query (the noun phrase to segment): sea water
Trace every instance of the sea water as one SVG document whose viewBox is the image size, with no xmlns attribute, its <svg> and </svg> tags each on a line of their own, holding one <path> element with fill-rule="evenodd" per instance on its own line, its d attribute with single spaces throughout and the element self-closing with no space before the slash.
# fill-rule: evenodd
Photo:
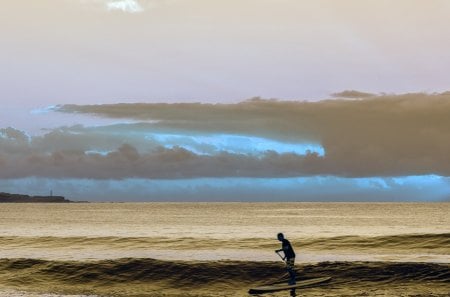
<svg viewBox="0 0 450 297">
<path fill-rule="evenodd" d="M 60 204 L 0 204 L 0 265 L 3 269 L 0 275 L 2 287 L 20 294 L 17 290 L 33 288 L 34 276 L 39 273 L 43 278 L 39 286 L 34 286 L 42 292 L 47 280 L 55 287 L 45 294 L 68 292 L 75 295 L 87 289 L 82 285 L 92 279 L 112 283 L 117 278 L 122 282 L 143 282 L 148 290 L 171 292 L 176 295 L 176 290 L 157 278 L 158 274 L 146 279 L 156 269 L 160 269 L 160 275 L 164 275 L 165 267 L 182 263 L 195 263 L 187 270 L 200 272 L 219 265 L 223 271 L 234 273 L 234 269 L 243 269 L 253 275 L 257 266 L 280 261 L 274 250 L 280 247 L 275 235 L 282 231 L 296 249 L 298 265 L 319 265 L 315 269 L 330 269 L 336 273 L 341 268 L 324 266 L 319 263 L 381 263 L 369 268 L 376 272 L 378 265 L 420 265 L 414 268 L 428 275 L 447 268 L 450 261 L 450 203 L 303 203 L 94 203 Z M 80 273 L 69 282 L 65 287 L 66 277 L 76 272 Z M 117 274 L 105 276 L 105 271 L 117 269 Z M 212 266 L 205 268 L 194 266 L 201 262 Z M 141 274 L 136 275 L 126 269 L 127 265 Z M 229 263 L 241 263 L 236 267 Z"/>
</svg>

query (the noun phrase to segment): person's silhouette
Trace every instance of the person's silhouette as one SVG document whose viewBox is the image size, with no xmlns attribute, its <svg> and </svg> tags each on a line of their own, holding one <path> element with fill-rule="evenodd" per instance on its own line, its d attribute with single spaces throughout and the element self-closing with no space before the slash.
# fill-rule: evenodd
<svg viewBox="0 0 450 297">
<path fill-rule="evenodd" d="M 289 241 L 285 238 L 284 237 L 283 233 L 278 233 L 277 237 L 278 239 L 282 244 L 282 248 L 278 250 L 276 250 L 277 253 L 281 251 L 283 251 L 284 255 L 283 260 L 285 261 L 286 265 L 286 270 L 288 271 L 290 278 L 289 285 L 294 285 L 296 282 L 296 274 L 294 269 L 295 259 L 295 253 Z"/>
</svg>

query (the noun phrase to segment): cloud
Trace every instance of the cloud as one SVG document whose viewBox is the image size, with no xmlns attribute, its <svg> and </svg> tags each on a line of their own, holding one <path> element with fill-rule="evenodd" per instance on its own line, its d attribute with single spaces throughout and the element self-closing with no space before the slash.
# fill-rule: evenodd
<svg viewBox="0 0 450 297">
<path fill-rule="evenodd" d="M 93 152 L 73 151 L 56 151 L 46 154 L 30 151 L 26 154 L 0 153 L 0 163 L 1 169 L 0 178 L 5 179 L 35 176 L 54 178 L 81 178 L 104 179 L 142 178 L 155 179 L 184 179 L 204 177 L 279 177 L 300 176 L 311 173 L 307 163 L 319 157 L 315 154 L 310 154 L 303 156 L 292 154 L 278 154 L 274 152 L 267 152 L 261 157 L 246 155 L 231 154 L 223 152 L 213 156 L 197 155 L 185 149 L 177 147 L 170 149 L 166 149 L 162 147 L 148 153 L 140 154 L 135 147 L 126 144 L 113 151 L 104 154 Z"/>
<path fill-rule="evenodd" d="M 326 100 L 318 102 L 283 101 L 254 99 L 236 104 L 206 104 L 194 103 L 172 104 L 122 104 L 85 106 L 69 105 L 56 107 L 60 111 L 72 113 L 94 114 L 113 118 L 129 118 L 145 122 L 94 127 L 73 126 L 59 128 L 39 136 L 32 136 L 13 128 L 0 129 L 0 178 L 20 178 L 33 176 L 55 178 L 123 179 L 129 178 L 172 179 L 243 177 L 254 178 L 281 178 L 307 176 L 368 177 L 422 176 L 427 175 L 450 176 L 450 116 L 450 93 L 437 94 L 421 94 L 385 95 L 358 100 Z"/>
<path fill-rule="evenodd" d="M 380 95 L 358 100 L 326 100 L 315 102 L 264 100 L 255 99 L 235 104 L 212 104 L 190 103 L 168 104 L 164 103 L 93 105 L 88 106 L 66 105 L 57 108 L 62 112 L 92 114 L 104 117 L 155 121 L 146 128 L 166 133 L 203 134 L 207 135 L 218 133 L 261 137 L 282 142 L 316 143 L 324 148 L 324 157 L 313 154 L 302 156 L 291 154 L 265 154 L 261 159 L 254 159 L 235 154 L 230 154 L 206 160 L 194 154 L 185 160 L 186 152 L 176 151 L 167 151 L 166 153 L 181 153 L 184 166 L 191 163 L 194 158 L 203 171 L 193 167 L 191 171 L 200 174 L 211 174 L 206 168 L 208 163 L 218 166 L 216 176 L 236 175 L 235 171 L 250 176 L 330 175 L 347 177 L 398 176 L 434 174 L 444 176 L 450 176 L 450 116 L 450 93 L 430 94 L 419 93 L 395 95 Z M 179 167 L 173 172 L 184 172 Z M 225 162 L 217 163 L 219 159 Z"/>
<path fill-rule="evenodd" d="M 84 6 L 92 8 L 97 9 L 112 11 L 118 11 L 126 13 L 139 13 L 145 11 L 145 9 L 153 4 L 153 1 L 147 0 L 75 0 L 77 2 L 81 2 Z"/>
<path fill-rule="evenodd" d="M 320 152 L 314 152 L 315 147 L 282 143 L 259 138 L 239 136 L 175 136 L 149 132 L 150 123 L 144 124 L 129 124 L 87 128 L 80 126 L 58 128 L 42 136 L 28 136 L 23 132 L 13 128 L 0 129 L 0 178 L 7 179 L 33 176 L 55 178 L 123 179 L 130 178 L 169 179 L 212 177 L 271 177 L 300 176 L 308 173 L 307 164 L 312 159 L 321 157 Z"/>
<path fill-rule="evenodd" d="M 130 13 L 136 13 L 141 12 L 145 9 L 140 5 L 138 1 L 134 0 L 108 0 L 106 4 L 108 10 L 117 10 Z"/>
<path fill-rule="evenodd" d="M 274 196 L 282 200 L 322 201 L 339 200 L 346 201 L 365 200 L 369 201 L 444 200 L 450 196 L 450 165 L 448 153 L 450 149 L 450 92 L 438 94 L 379 95 L 358 100 L 325 100 L 317 102 L 265 100 L 257 98 L 234 104 L 208 104 L 194 103 L 172 104 L 159 103 L 147 104 L 120 104 L 87 106 L 69 105 L 55 107 L 62 117 L 65 113 L 100 116 L 120 123 L 86 127 L 79 125 L 57 128 L 40 135 L 31 135 L 12 127 L 0 129 L 0 187 L 15 193 L 18 188 L 31 194 L 38 192 L 47 193 L 50 188 L 76 199 L 122 200 L 130 195 L 130 200 L 273 200 Z"/>
<path fill-rule="evenodd" d="M 334 93 L 332 95 L 333 97 L 340 98 L 349 98 L 357 99 L 371 97 L 376 96 L 375 94 L 364 92 L 353 90 L 345 90 L 345 91 Z"/>
</svg>

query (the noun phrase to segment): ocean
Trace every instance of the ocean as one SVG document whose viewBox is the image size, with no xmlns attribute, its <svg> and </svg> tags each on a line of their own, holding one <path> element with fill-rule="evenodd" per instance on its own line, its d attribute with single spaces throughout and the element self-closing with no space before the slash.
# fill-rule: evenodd
<svg viewBox="0 0 450 297">
<path fill-rule="evenodd" d="M 283 232 L 291 242 L 297 254 L 296 268 L 301 279 L 326 276 L 331 276 L 332 280 L 325 285 L 297 290 L 298 295 L 309 296 L 450 296 L 450 203 L 192 203 L 85 203 L 63 204 L 0 204 L 0 296 L 49 297 L 66 296 L 247 296 L 250 287 L 279 279 L 285 274 L 283 261 L 274 252 L 280 245 L 276 238 L 277 232 Z M 278 292 L 263 296 L 289 296 L 289 292 Z"/>
</svg>

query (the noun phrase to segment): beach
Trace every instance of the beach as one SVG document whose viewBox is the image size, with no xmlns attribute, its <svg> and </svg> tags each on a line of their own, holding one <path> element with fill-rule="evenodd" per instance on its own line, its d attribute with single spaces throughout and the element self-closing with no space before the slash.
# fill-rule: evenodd
<svg viewBox="0 0 450 297">
<path fill-rule="evenodd" d="M 450 296 L 450 203 L 91 203 L 86 204 L 3 204 L 0 209 L 0 292 L 2 296 L 52 297 L 61 296 L 248 296 L 248 290 L 253 286 L 277 280 L 285 273 L 283 263 L 274 252 L 280 245 L 276 238 L 277 232 L 283 232 L 291 242 L 297 254 L 296 267 L 300 279 L 330 276 L 333 280 L 320 286 L 298 289 L 297 296 Z M 263 295 L 268 296 L 289 296 L 289 292 L 285 291 Z"/>
</svg>

